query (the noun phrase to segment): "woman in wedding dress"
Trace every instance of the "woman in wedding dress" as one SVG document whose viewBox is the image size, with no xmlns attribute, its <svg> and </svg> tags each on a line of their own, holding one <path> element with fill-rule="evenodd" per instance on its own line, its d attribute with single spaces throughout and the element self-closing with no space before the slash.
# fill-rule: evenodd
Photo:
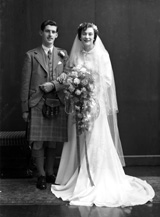
<svg viewBox="0 0 160 217">
<path fill-rule="evenodd" d="M 117 104 L 114 77 L 110 60 L 109 55 L 98 35 L 98 30 L 97 26 L 91 23 L 81 23 L 78 28 L 78 33 L 74 41 L 69 60 L 68 65 L 71 69 L 76 66 L 80 67 L 84 67 L 92 74 L 95 83 L 94 88 L 95 106 L 92 106 L 92 113 L 95 117 L 91 119 L 92 124 L 92 128 L 87 131 L 81 133 L 77 140 L 77 130 L 75 122 L 73 121 L 74 113 L 69 114 L 68 127 L 68 142 L 65 143 L 63 149 L 59 168 L 55 184 L 51 186 L 51 191 L 56 197 L 69 202 L 70 205 L 86 206 L 90 206 L 94 205 L 102 207 L 103 206 L 110 207 L 131 206 L 144 204 L 152 200 L 155 194 L 153 189 L 147 182 L 135 177 L 129 176 L 125 174 L 123 167 L 125 164 L 118 131 L 116 115 L 118 111 Z"/>
</svg>

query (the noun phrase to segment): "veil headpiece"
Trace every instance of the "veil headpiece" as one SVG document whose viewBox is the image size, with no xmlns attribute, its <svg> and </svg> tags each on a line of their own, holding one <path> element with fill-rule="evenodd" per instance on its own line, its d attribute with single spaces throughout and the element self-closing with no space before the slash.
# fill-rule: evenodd
<svg viewBox="0 0 160 217">
<path fill-rule="evenodd" d="M 97 36 L 96 41 L 95 40 L 93 51 L 92 49 L 91 53 L 92 61 L 93 59 L 92 65 L 96 64 L 95 67 L 99 71 L 97 72 L 100 76 L 100 83 L 97 85 L 101 87 L 102 93 L 102 99 L 103 99 L 105 103 L 104 104 L 106 109 L 106 113 L 108 120 L 109 125 L 112 136 L 113 141 L 116 149 L 120 158 L 121 162 L 123 166 L 125 165 L 122 148 L 121 143 L 119 136 L 119 132 L 117 124 L 117 115 L 118 109 L 116 95 L 115 84 L 113 72 L 111 63 L 109 55 L 102 42 L 99 36 Z M 83 46 L 82 42 L 78 39 L 78 34 L 75 39 L 71 50 L 70 55 L 68 62 L 68 67 L 73 67 L 79 64 L 79 60 L 82 59 L 82 54 Z"/>
</svg>

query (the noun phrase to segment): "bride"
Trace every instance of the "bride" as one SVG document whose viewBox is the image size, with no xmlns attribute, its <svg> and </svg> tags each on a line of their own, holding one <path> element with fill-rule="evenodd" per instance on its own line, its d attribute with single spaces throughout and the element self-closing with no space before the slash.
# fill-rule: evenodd
<svg viewBox="0 0 160 217">
<path fill-rule="evenodd" d="M 123 166 L 125 165 L 117 124 L 117 117 L 116 115 L 118 111 L 117 104 L 115 86 L 113 73 L 109 55 L 98 35 L 98 30 L 97 26 L 91 23 L 81 23 L 78 28 L 78 32 L 73 44 L 68 64 L 68 67 L 75 72 L 76 67 L 85 69 L 92 75 L 94 82 L 93 94 L 94 104 L 90 105 L 90 118 L 90 124 L 87 130 L 82 129 L 80 133 L 74 120 L 75 116 L 75 112 L 69 113 L 68 128 L 68 142 L 65 143 L 63 149 L 59 168 L 55 184 L 51 186 L 51 191 L 56 197 L 69 202 L 70 205 L 86 206 L 90 206 L 94 205 L 102 207 L 103 206 L 109 207 L 130 206 L 144 204 L 152 200 L 155 194 L 153 189 L 147 182 L 135 177 L 129 176 L 124 173 Z"/>
</svg>

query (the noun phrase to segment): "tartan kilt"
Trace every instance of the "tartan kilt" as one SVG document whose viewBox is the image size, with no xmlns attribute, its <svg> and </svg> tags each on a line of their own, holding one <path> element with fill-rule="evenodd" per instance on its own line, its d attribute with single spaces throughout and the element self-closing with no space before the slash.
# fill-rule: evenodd
<svg viewBox="0 0 160 217">
<path fill-rule="evenodd" d="M 42 98 L 39 103 L 34 107 L 31 108 L 30 115 L 30 119 L 28 125 L 27 133 L 27 137 L 29 141 L 50 141 L 61 142 L 65 142 L 68 140 L 68 136 L 67 125 L 68 127 L 67 120 L 67 114 L 66 114 L 63 106 L 60 106 L 60 112 L 58 116 L 54 118 L 50 119 L 44 117 L 42 113 L 42 109 L 44 102 L 44 101 Z"/>
</svg>

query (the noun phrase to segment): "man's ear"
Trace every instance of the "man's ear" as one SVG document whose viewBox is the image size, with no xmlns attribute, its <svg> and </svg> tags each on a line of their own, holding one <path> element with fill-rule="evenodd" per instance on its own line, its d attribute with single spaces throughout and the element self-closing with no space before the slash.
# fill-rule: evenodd
<svg viewBox="0 0 160 217">
<path fill-rule="evenodd" d="M 57 38 L 58 36 L 58 32 L 57 32 L 55 37 Z"/>
<path fill-rule="evenodd" d="M 42 36 L 42 30 L 40 30 L 39 33 L 40 36 Z"/>
</svg>

